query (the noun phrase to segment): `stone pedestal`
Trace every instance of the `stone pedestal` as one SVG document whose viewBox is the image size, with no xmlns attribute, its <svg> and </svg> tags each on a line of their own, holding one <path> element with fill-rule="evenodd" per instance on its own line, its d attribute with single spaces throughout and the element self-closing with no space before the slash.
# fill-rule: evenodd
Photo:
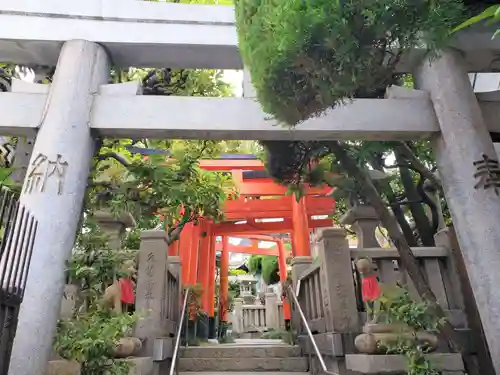
<svg viewBox="0 0 500 375">
<path fill-rule="evenodd" d="M 24 299 L 20 309 L 18 327 L 13 347 L 9 375 L 41 375 L 45 373 L 58 317 L 65 280 L 64 271 L 72 250 L 80 220 L 91 160 L 94 152 L 94 142 L 89 125 L 93 95 L 97 92 L 100 85 L 108 82 L 109 71 L 108 58 L 104 49 L 96 43 L 73 39 L 63 45 L 43 115 L 24 184 L 20 202 L 38 219 L 38 225 Z"/>
<path fill-rule="evenodd" d="M 495 173 L 481 177 L 479 168 L 488 157 L 493 165 L 497 163 L 497 155 L 467 74 L 465 62 L 459 51 L 447 50 L 442 52 L 439 58 L 424 62 L 414 73 L 417 88 L 424 90 L 430 95 L 442 134 L 436 137 L 434 144 L 437 163 L 446 199 L 451 212 L 458 239 L 483 325 L 496 372 L 500 373 L 500 263 L 500 253 L 499 249 L 500 235 L 500 188 L 488 187 L 489 178 L 493 182 L 498 182 L 500 176 Z"/>
<path fill-rule="evenodd" d="M 145 340 L 140 355 L 145 357 L 149 357 L 153 355 L 154 343 L 154 338 L 164 336 L 162 331 L 163 307 L 166 290 L 165 285 L 168 264 L 167 261 L 167 237 L 165 231 L 159 230 L 149 230 L 141 233 L 141 243 L 139 253 L 139 262 L 137 279 L 136 306 L 136 310 L 141 316 L 135 327 L 134 336 Z"/>
<path fill-rule="evenodd" d="M 123 239 L 126 229 L 135 227 L 136 224 L 134 219 L 130 213 L 124 213 L 118 216 L 116 216 L 110 212 L 101 210 L 94 213 L 94 216 L 102 231 L 109 236 L 109 240 L 108 244 L 111 249 L 117 250 L 121 249 L 121 243 Z"/>
<path fill-rule="evenodd" d="M 369 248 L 380 247 L 375 235 L 375 231 L 380 223 L 377 215 L 373 207 L 368 205 L 359 205 L 350 209 L 344 214 L 340 220 L 340 224 L 350 225 L 352 229 L 356 232 L 357 242 L 357 248 Z"/>
</svg>

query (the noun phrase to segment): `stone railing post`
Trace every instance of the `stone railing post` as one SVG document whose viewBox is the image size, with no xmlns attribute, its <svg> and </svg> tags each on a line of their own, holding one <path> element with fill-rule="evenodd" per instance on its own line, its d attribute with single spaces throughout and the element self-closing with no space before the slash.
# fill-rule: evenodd
<svg viewBox="0 0 500 375">
<path fill-rule="evenodd" d="M 154 338 L 164 336 L 159 327 L 162 327 L 162 315 L 164 298 L 166 291 L 165 282 L 167 275 L 168 260 L 167 257 L 167 237 L 165 231 L 159 230 L 149 230 L 141 232 L 141 242 L 139 252 L 139 261 L 137 277 L 136 300 L 136 310 L 141 316 L 135 327 L 135 336 L 145 340 L 140 356 L 153 356 Z"/>
<path fill-rule="evenodd" d="M 136 224 L 134 219 L 130 213 L 124 213 L 117 217 L 110 212 L 102 210 L 94 213 L 97 222 L 102 231 L 109 236 L 109 247 L 114 250 L 118 250 L 121 249 L 121 243 L 127 228 L 133 228 Z"/>
<path fill-rule="evenodd" d="M 268 288 L 265 294 L 265 311 L 266 327 L 269 331 L 269 329 L 275 330 L 279 328 L 278 304 L 278 297 L 272 288 Z"/>
<path fill-rule="evenodd" d="M 449 253 L 447 260 L 447 266 L 445 270 L 440 268 L 433 272 L 438 274 L 438 276 L 445 272 L 447 273 L 447 277 L 441 278 L 447 281 L 446 292 L 450 308 L 455 308 L 463 310 L 465 302 L 463 292 L 463 286 L 470 287 L 467 272 L 466 272 L 462 254 L 457 242 L 455 232 L 453 227 L 438 230 L 434 237 L 436 246 L 448 247 Z M 471 300 L 474 305 L 475 303 L 473 295 L 467 297 L 467 300 Z M 461 285 L 465 282 L 465 285 Z"/>
<path fill-rule="evenodd" d="M 312 257 L 308 256 L 297 256 L 292 258 L 291 265 L 291 269 L 292 283 L 294 292 L 296 292 L 297 285 L 301 275 L 310 267 L 313 261 Z M 301 325 L 302 327 L 300 316 L 297 309 L 293 307 L 292 303 L 292 324 L 295 329 L 299 332 Z M 301 307 L 304 309 L 304 306 Z"/>
<path fill-rule="evenodd" d="M 179 313 L 180 315 L 180 307 L 182 296 L 182 273 L 181 260 L 179 256 L 171 256 L 167 258 L 169 270 L 175 276 L 178 282 L 177 286 L 176 297 L 174 300 L 170 300 L 168 304 L 173 304 L 175 313 L 175 320 L 178 324 L 180 318 Z M 165 278 L 165 285 L 167 285 L 168 280 Z M 167 295 L 166 298 L 171 299 L 171 296 Z"/>
<path fill-rule="evenodd" d="M 235 298 L 234 300 L 233 317 L 232 326 L 233 332 L 240 334 L 243 333 L 243 299 L 241 298 Z"/>
<path fill-rule="evenodd" d="M 368 205 L 360 205 L 352 208 L 347 211 L 340 220 L 340 224 L 349 225 L 355 231 L 357 239 L 357 248 L 368 248 L 381 247 L 375 235 L 375 231 L 380 222 L 376 213 L 373 207 Z"/>
<path fill-rule="evenodd" d="M 359 325 L 352 266 L 349 248 L 345 230 L 336 228 L 327 228 L 320 231 L 318 237 L 318 259 L 320 263 L 320 275 L 325 316 L 325 321 L 327 332 L 345 333 L 358 331 Z"/>
<path fill-rule="evenodd" d="M 293 287 L 295 289 L 297 285 L 299 279 L 302 274 L 303 273 L 309 268 L 313 261 L 311 256 L 297 256 L 292 259 L 291 264 L 291 271 Z"/>
</svg>

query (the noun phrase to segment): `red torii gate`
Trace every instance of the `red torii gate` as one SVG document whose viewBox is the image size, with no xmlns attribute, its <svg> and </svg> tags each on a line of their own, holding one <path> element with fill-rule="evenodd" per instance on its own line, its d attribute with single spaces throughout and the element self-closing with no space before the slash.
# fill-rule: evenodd
<svg viewBox="0 0 500 375">
<path fill-rule="evenodd" d="M 224 209 L 226 222 L 218 223 L 203 219 L 196 223 L 191 222 L 186 225 L 180 235 L 180 240 L 169 246 L 169 255 L 180 255 L 182 269 L 182 280 L 184 285 L 202 284 L 204 292 L 202 298 L 202 308 L 212 318 L 215 312 L 215 285 L 216 251 L 221 251 L 219 300 L 227 301 L 228 289 L 229 252 L 234 252 L 278 256 L 280 280 L 286 280 L 287 274 L 286 259 L 288 255 L 282 239 L 261 235 L 266 234 L 291 233 L 292 256 L 310 256 L 309 234 L 311 230 L 321 227 L 328 227 L 332 225 L 332 219 L 314 219 L 312 216 L 329 215 L 335 210 L 335 200 L 329 196 L 332 188 L 306 187 L 305 194 L 298 202 L 294 196 L 285 196 L 287 188 L 273 182 L 270 178 L 264 176 L 245 178 L 244 171 L 264 171 L 264 163 L 255 159 L 216 159 L 214 160 L 200 160 L 201 169 L 216 171 L 230 171 L 236 188 L 239 194 L 239 198 L 226 201 Z M 254 242 L 253 246 L 237 246 L 229 244 L 229 236 L 251 238 Z M 275 242 L 276 246 L 271 249 L 258 248 L 254 243 L 260 240 Z M 286 320 L 290 319 L 290 310 L 288 305 L 284 303 L 284 315 Z M 227 321 L 226 313 L 223 308 L 220 315 L 220 320 Z M 221 243 L 216 241 L 217 236 L 223 237 Z"/>
</svg>

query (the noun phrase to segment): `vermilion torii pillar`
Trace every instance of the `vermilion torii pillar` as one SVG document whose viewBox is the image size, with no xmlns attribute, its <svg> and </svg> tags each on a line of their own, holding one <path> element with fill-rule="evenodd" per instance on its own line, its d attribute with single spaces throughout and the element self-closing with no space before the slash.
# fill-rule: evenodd
<svg viewBox="0 0 500 375">
<path fill-rule="evenodd" d="M 193 229 L 191 235 L 191 240 L 189 249 L 190 253 L 188 266 L 189 270 L 189 274 L 188 285 L 194 286 L 197 282 L 198 276 L 198 269 L 199 251 L 200 241 L 201 227 L 199 223 L 193 223 Z"/>
<path fill-rule="evenodd" d="M 305 197 L 301 197 L 298 203 L 294 196 L 292 202 L 292 211 L 293 231 L 292 235 L 293 239 L 293 246 L 294 256 L 310 256 L 310 240 L 309 219 L 307 213 L 306 201 Z"/>
<path fill-rule="evenodd" d="M 209 263 L 208 265 L 209 269 L 208 274 L 209 272 L 208 296 L 207 294 L 208 302 L 208 314 L 211 319 L 215 316 L 215 285 L 216 263 L 216 237 L 213 232 L 211 228 L 210 238 L 209 257 Z"/>
<path fill-rule="evenodd" d="M 193 241 L 194 227 L 194 222 L 188 222 L 184 227 L 180 235 L 179 244 L 179 254 L 181 262 L 182 272 L 182 282 L 183 286 L 192 285 L 190 284 L 191 278 L 190 273 L 191 269 L 190 265 L 191 259 L 191 246 Z"/>
<path fill-rule="evenodd" d="M 203 220 L 203 223 L 201 227 L 201 235 L 199 252 L 198 273 L 198 277 L 197 282 L 201 285 L 203 289 L 202 301 L 202 310 L 207 313 L 209 312 L 209 299 L 211 295 L 210 287 L 210 283 L 209 279 L 215 277 L 215 273 L 210 275 L 210 254 L 211 256 L 210 248 L 212 239 L 211 232 L 211 222 L 207 220 Z"/>
<path fill-rule="evenodd" d="M 229 237 L 223 235 L 222 240 L 222 247 L 220 265 L 220 276 L 219 299 L 219 315 L 220 321 L 227 322 L 227 314 L 228 292 L 229 286 L 228 282 L 229 264 L 229 251 L 228 247 L 229 243 Z"/>
<path fill-rule="evenodd" d="M 279 256 L 278 254 L 279 275 L 280 277 L 280 282 L 283 284 L 287 279 L 288 274 L 286 261 L 287 257 L 286 250 L 284 245 L 283 240 L 277 242 Z M 284 296 L 282 296 L 283 308 L 283 313 L 285 322 L 290 321 L 291 319 L 291 309 L 289 304 Z"/>
</svg>

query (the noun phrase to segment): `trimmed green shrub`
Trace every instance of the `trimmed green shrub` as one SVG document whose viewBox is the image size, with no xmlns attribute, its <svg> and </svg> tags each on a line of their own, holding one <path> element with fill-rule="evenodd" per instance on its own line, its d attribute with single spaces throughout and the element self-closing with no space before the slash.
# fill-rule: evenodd
<svg viewBox="0 0 500 375">
<path fill-rule="evenodd" d="M 247 266 L 250 273 L 255 274 L 261 274 L 264 281 L 267 285 L 277 284 L 280 281 L 279 272 L 278 258 L 276 256 L 258 255 L 253 255 L 249 258 Z"/>
<path fill-rule="evenodd" d="M 265 112 L 273 116 L 277 121 L 290 125 L 294 125 L 340 103 L 346 98 L 379 97 L 384 94 L 385 88 L 394 82 L 395 68 L 406 51 L 424 44 L 434 52 L 447 43 L 449 35 L 449 30 L 463 20 L 465 10 L 459 0 L 251 0 L 235 0 L 235 6 L 239 43 L 244 63 L 250 71 L 259 101 Z"/>
</svg>

